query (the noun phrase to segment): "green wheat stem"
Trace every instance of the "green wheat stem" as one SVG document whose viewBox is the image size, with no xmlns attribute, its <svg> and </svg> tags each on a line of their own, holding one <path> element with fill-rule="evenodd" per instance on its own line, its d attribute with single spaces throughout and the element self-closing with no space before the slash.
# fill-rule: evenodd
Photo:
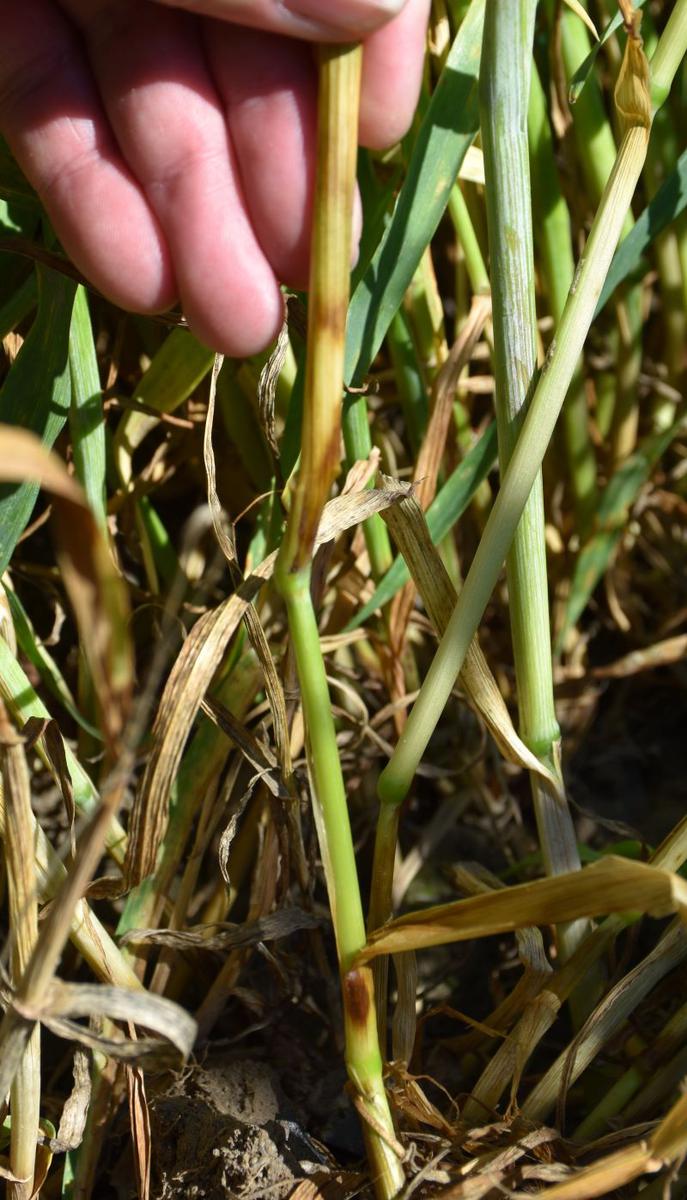
<svg viewBox="0 0 687 1200">
<path fill-rule="evenodd" d="M 617 465 L 633 451 L 636 440 L 638 423 L 638 382 L 642 353 L 642 285 L 623 288 L 615 301 L 618 318 L 617 354 L 614 369 L 615 391 L 610 421 L 611 461 Z M 588 192 L 593 202 L 598 204 L 616 158 L 616 141 L 607 114 L 603 95 L 596 75 L 591 73 L 572 110 L 576 148 Z M 590 38 L 586 28 L 578 16 L 566 8 L 561 15 L 561 51 L 567 78 L 571 79 L 580 63 L 587 57 L 591 48 Z M 631 230 L 633 223 L 632 213 L 629 209 L 625 216 L 624 235 Z"/>
<path fill-rule="evenodd" d="M 630 125 L 624 135 L 574 279 L 566 306 L 496 501 L 452 617 L 395 752 L 379 780 L 380 798 L 399 802 L 407 792 L 419 762 L 454 685 L 466 653 L 494 587 L 550 439 L 594 315 L 595 308 L 646 157 L 649 130 L 642 123 Z M 669 62 L 679 64 L 687 48 L 687 20 L 678 27 L 684 38 L 681 55 L 672 50 Z M 679 0 L 677 8 L 687 10 L 687 0 Z M 664 88 L 666 71 L 659 76 Z"/>
<path fill-rule="evenodd" d="M 536 0 L 519 0 L 517 5 L 503 6 L 500 0 L 487 0 L 480 74 L 481 131 L 484 156 L 493 307 L 495 399 L 501 473 L 505 474 L 527 409 L 528 395 L 536 369 L 537 340 L 527 118 Z M 517 685 L 521 737 L 534 753 L 560 778 L 558 750 L 560 738 L 554 703 L 542 477 L 539 469 L 519 520 L 507 558 L 509 606 Z M 543 786 L 540 777 L 531 775 L 533 802 L 546 873 L 564 873 L 580 867 L 574 829 L 567 805 Z M 587 930 L 587 921 L 558 929 L 561 954 L 567 959 Z"/>
<path fill-rule="evenodd" d="M 574 262 L 569 211 L 560 188 L 545 96 L 536 67 L 533 64 L 528 113 L 528 127 L 533 199 L 535 240 L 539 247 L 544 283 L 555 327 L 559 324 L 574 274 Z M 596 459 L 589 432 L 589 425 L 582 367 L 579 363 L 566 398 L 562 415 L 569 479 L 576 515 L 576 530 L 582 542 L 587 537 L 598 504 Z"/>
<path fill-rule="evenodd" d="M 330 903 L 342 981 L 347 1068 L 361 1117 L 375 1191 L 380 1200 L 388 1200 L 400 1191 L 405 1182 L 383 1079 L 371 969 L 351 969 L 356 956 L 365 943 L 365 927 L 354 850 L 329 692 L 310 589 L 313 548 L 321 514 L 339 465 L 345 325 L 349 294 L 349 252 L 357 142 L 357 111 L 361 62 L 360 48 L 340 47 L 321 48 L 317 174 L 308 311 L 308 338 L 300 465 L 294 488 L 288 522 L 275 569 L 275 583 L 285 602 L 301 692 L 314 813 Z"/>
</svg>

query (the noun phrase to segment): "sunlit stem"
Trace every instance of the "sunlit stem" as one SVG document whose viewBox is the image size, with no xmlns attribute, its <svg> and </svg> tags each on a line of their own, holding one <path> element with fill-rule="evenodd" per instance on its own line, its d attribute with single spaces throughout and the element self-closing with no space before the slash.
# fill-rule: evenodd
<svg viewBox="0 0 687 1200">
<path fill-rule="evenodd" d="M 480 74 L 480 103 L 491 271 L 496 413 L 501 471 L 505 475 L 527 407 L 528 393 L 536 371 L 537 339 L 527 119 L 536 0 L 522 0 L 505 7 L 500 0 L 487 0 Z M 560 735 L 554 704 L 542 475 L 539 470 L 519 521 L 507 559 L 508 596 L 518 694 L 520 732 L 524 741 L 555 775 L 559 775 L 558 750 Z M 546 873 L 564 873 L 580 867 L 574 829 L 567 804 L 543 785 L 540 776 L 531 774 L 532 797 Z M 567 958 L 588 929 L 585 922 L 557 930 L 562 957 Z"/>
<path fill-rule="evenodd" d="M 577 364 L 645 157 L 648 139 L 645 127 L 635 126 L 625 134 L 577 271 L 556 337 L 538 383 L 497 498 L 452 617 L 395 752 L 380 779 L 380 797 L 399 801 L 407 792 L 430 737 L 442 713 L 494 587 L 536 477 Z"/>
<path fill-rule="evenodd" d="M 371 969 L 350 969 L 354 959 L 365 943 L 365 928 L 352 838 L 327 681 L 310 589 L 312 555 L 316 532 L 331 485 L 339 469 L 344 340 L 349 291 L 349 267 L 358 119 L 357 114 L 361 59 L 360 49 L 340 46 L 321 49 L 317 175 L 309 294 L 308 343 L 300 467 L 287 524 L 275 571 L 275 582 L 285 601 L 297 667 L 305 725 L 313 807 L 330 902 L 342 981 L 347 1067 L 366 1142 L 375 1191 L 380 1200 L 389 1200 L 404 1187 L 404 1176 L 383 1081 Z"/>
</svg>

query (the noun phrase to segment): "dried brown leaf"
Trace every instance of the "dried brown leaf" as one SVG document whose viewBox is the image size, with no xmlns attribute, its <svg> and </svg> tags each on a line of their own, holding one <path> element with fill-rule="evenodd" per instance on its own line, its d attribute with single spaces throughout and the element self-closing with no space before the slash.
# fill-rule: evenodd
<svg viewBox="0 0 687 1200">
<path fill-rule="evenodd" d="M 218 498 L 216 482 L 216 469 L 212 438 L 216 396 L 217 379 L 224 360 L 222 355 L 216 354 L 212 368 L 207 411 L 204 429 L 203 451 L 207 482 L 207 495 L 213 526 L 218 543 L 228 563 L 233 567 L 237 567 L 237 554 L 233 527 L 226 521 Z"/>
<path fill-rule="evenodd" d="M 83 1139 L 91 1096 L 91 1077 L 88 1057 L 84 1050 L 77 1046 L 74 1053 L 73 1066 L 73 1087 L 64 1105 L 56 1137 L 49 1142 L 52 1153 L 64 1153 L 79 1147 Z"/>
<path fill-rule="evenodd" d="M 141 1068 L 126 1064 L 126 1076 L 130 1123 L 133 1151 L 134 1168 L 138 1200 L 149 1200 L 150 1192 L 151 1162 L 151 1134 L 150 1119 L 146 1096 L 144 1079 Z"/>
<path fill-rule="evenodd" d="M 589 14 L 579 0 L 563 0 L 568 6 L 579 18 L 587 27 L 597 42 L 599 41 L 599 36 L 595 26 Z"/>
<path fill-rule="evenodd" d="M 512 931 L 527 925 L 552 924 L 605 913 L 641 911 L 655 917 L 664 916 L 677 911 L 683 921 L 687 921 L 687 883 L 677 875 L 653 866 L 613 856 L 609 856 L 580 871 L 538 880 L 400 917 L 370 936 L 357 961 L 364 964 L 378 956 Z"/>
<path fill-rule="evenodd" d="M 628 5 L 625 14 L 626 28 L 628 32 L 623 58 L 614 93 L 616 106 L 626 129 L 639 126 L 645 128 L 647 132 L 651 129 L 652 113 L 649 66 L 643 48 L 643 42 L 639 32 L 642 14 L 632 10 L 632 5 Z"/>
<path fill-rule="evenodd" d="M 486 1019 L 487 1030 L 485 1036 L 493 1037 L 506 1031 L 525 1008 L 540 992 L 552 974 L 552 968 L 546 955 L 543 938 L 539 929 L 535 927 L 525 927 L 515 932 L 518 956 L 524 968 L 522 975 L 513 989 Z M 505 884 L 480 867 L 480 875 L 489 876 L 487 884 L 463 866 L 450 870 L 450 877 L 457 887 L 468 894 L 479 894 L 490 888 L 503 888 Z M 464 1053 L 482 1042 L 484 1038 L 476 1031 L 451 1039 L 450 1045 L 457 1053 Z"/>
<path fill-rule="evenodd" d="M 522 1106 L 522 1113 L 534 1121 L 545 1120 L 558 1101 L 557 1126 L 563 1128 L 564 1106 L 567 1092 L 572 1083 L 578 1078 L 624 1021 L 634 1012 L 640 1002 L 658 982 L 687 957 L 687 933 L 680 921 L 674 921 L 663 934 L 654 948 L 606 994 L 587 1019 L 568 1048 L 562 1052 L 545 1073 Z"/>
<path fill-rule="evenodd" d="M 416 1005 L 417 999 L 417 970 L 416 957 L 414 953 L 393 956 L 393 960 L 397 983 L 397 997 L 392 1020 L 392 1050 L 394 1063 L 409 1065 L 413 1053 L 417 1027 Z"/>
<path fill-rule="evenodd" d="M 647 670 L 651 670 L 680 661 L 687 655 L 687 634 L 682 634 L 653 644 L 647 647 L 633 651 L 610 664 L 593 668 L 590 673 L 595 678 L 627 678 Z"/>
<path fill-rule="evenodd" d="M 277 462 L 280 456 L 275 429 L 275 403 L 278 380 L 284 364 L 289 346 L 289 305 L 287 297 L 286 314 L 275 345 L 260 374 L 257 391 L 258 399 L 258 409 L 263 430 L 270 449 Z"/>
<path fill-rule="evenodd" d="M 584 980 L 590 970 L 627 924 L 623 917 L 611 916 L 589 934 L 567 963 L 550 976 L 544 991 L 530 1003 L 514 1028 L 489 1061 L 464 1106 L 463 1117 L 467 1123 L 483 1119 L 486 1112 L 492 1111 L 511 1080 L 515 1062 L 519 1063 L 530 1057 L 540 1040 L 551 1026 L 561 1005 Z M 683 818 L 654 853 L 650 863 L 666 871 L 678 871 L 687 857 L 687 818 Z"/>
<path fill-rule="evenodd" d="M 51 718 L 29 717 L 22 729 L 22 736 L 28 745 L 33 745 L 40 737 L 50 767 L 61 791 L 69 824 L 69 829 L 72 855 L 76 848 L 74 833 L 74 825 L 76 814 L 73 786 L 68 766 L 64 741 L 57 722 Z"/>
<path fill-rule="evenodd" d="M 167 946 L 177 949 L 205 949 L 215 951 L 250 946 L 287 937 L 296 932 L 318 928 L 327 922 L 325 918 L 295 907 L 286 907 L 266 916 L 242 924 L 226 923 L 214 923 L 198 926 L 188 930 L 175 931 L 167 929 L 136 929 L 130 931 L 121 938 L 122 944 L 151 944 Z"/>
<path fill-rule="evenodd" d="M 73 607 L 98 700 L 103 731 L 112 745 L 120 738 L 128 712 L 132 683 L 132 656 L 127 626 L 128 612 L 125 590 L 106 541 L 89 508 L 83 492 L 56 455 L 46 449 L 34 435 L 24 430 L 0 425 L 0 478 L 7 482 L 34 481 L 52 493 L 58 559 L 63 580 Z"/>
<path fill-rule="evenodd" d="M 167 824 L 169 797 L 186 741 L 202 700 L 223 657 L 230 639 L 265 581 L 271 578 L 276 560 L 276 553 L 266 558 L 240 586 L 237 591 L 216 609 L 204 615 L 192 629 L 169 675 L 154 724 L 151 752 L 143 779 L 132 810 L 126 872 L 130 885 L 140 881 L 152 872 Z M 340 533 L 397 502 L 398 497 L 379 490 L 368 489 L 359 494 L 339 497 L 326 505 L 318 531 L 317 546 L 330 541 Z"/>
<path fill-rule="evenodd" d="M 491 296 L 475 296 L 467 319 L 434 381 L 432 388 L 433 406 L 428 426 L 417 460 L 414 473 L 416 498 L 423 511 L 429 507 L 435 495 L 438 476 L 445 449 L 446 439 L 452 418 L 456 390 L 461 372 L 470 359 L 475 346 L 491 313 Z M 416 585 L 414 579 L 406 584 L 393 600 L 390 615 L 390 639 L 395 661 L 400 654 L 414 603 Z M 406 690 L 401 685 L 400 695 Z"/>
<path fill-rule="evenodd" d="M 42 1001 L 32 1004 L 14 1000 L 13 1009 L 26 1021 L 40 1021 L 49 1024 L 60 1020 L 99 1016 L 115 1021 L 131 1022 L 154 1032 L 165 1042 L 171 1044 L 183 1060 L 189 1056 L 195 1040 L 197 1029 L 195 1021 L 180 1005 L 164 997 L 152 995 L 141 989 L 137 991 L 97 984 L 71 984 L 54 978 Z"/>
<path fill-rule="evenodd" d="M 432 539 L 423 513 L 411 489 L 387 477 L 382 478 L 383 489 L 397 498 L 396 504 L 385 511 L 384 517 L 403 556 L 432 623 L 440 636 L 444 633 L 455 606 L 457 595 Z M 559 782 L 548 768 L 540 762 L 519 737 L 513 726 L 508 710 L 475 636 L 471 643 L 460 675 L 461 683 L 506 758 L 539 776 L 559 802 L 563 803 Z"/>
</svg>

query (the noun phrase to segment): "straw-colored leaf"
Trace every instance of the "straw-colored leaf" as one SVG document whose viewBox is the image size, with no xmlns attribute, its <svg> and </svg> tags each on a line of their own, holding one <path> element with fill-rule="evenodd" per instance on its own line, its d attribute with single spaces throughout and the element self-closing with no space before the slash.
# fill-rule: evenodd
<svg viewBox="0 0 687 1200">
<path fill-rule="evenodd" d="M 166 829 L 170 790 L 180 762 L 186 740 L 203 698 L 222 659 L 227 645 L 264 582 L 272 577 L 277 555 L 272 554 L 257 566 L 237 591 L 216 609 L 204 615 L 192 629 L 170 674 L 160 703 L 153 731 L 153 742 L 145 773 L 132 811 L 126 869 L 129 885 L 144 879 L 154 868 L 160 843 Z M 380 512 L 398 501 L 398 497 L 379 490 L 368 489 L 361 493 L 343 496 L 329 502 L 324 511 L 317 536 L 317 546 L 330 541 L 345 530 L 361 522 L 374 512 Z"/>
<path fill-rule="evenodd" d="M 275 741 L 278 750 L 282 771 L 286 778 L 290 778 L 292 771 L 287 713 L 282 684 L 275 666 L 258 613 L 252 605 L 247 605 L 244 617 L 249 638 L 258 658 L 263 675 L 265 688 L 272 713 Z M 216 468 L 212 437 L 218 375 L 222 367 L 223 357 L 217 354 L 211 374 L 208 406 L 204 431 L 203 452 L 207 481 L 208 503 L 217 540 L 229 566 L 234 586 L 238 588 L 241 583 L 241 575 L 238 563 L 233 527 L 227 528 L 227 523 L 219 501 L 216 484 Z"/>
<path fill-rule="evenodd" d="M 473 496 L 496 462 L 496 426 L 493 422 L 486 430 L 444 484 L 427 511 L 426 517 L 433 543 L 437 545 L 455 525 L 467 508 Z M 402 555 L 398 555 L 377 586 L 370 600 L 363 605 L 349 622 L 345 629 L 350 630 L 358 628 L 378 609 L 382 609 L 410 577 L 409 572 Z"/>
<path fill-rule="evenodd" d="M 520 1014 L 545 987 L 552 974 L 552 968 L 547 957 L 542 934 L 537 927 L 525 927 L 515 932 L 518 957 L 524 968 L 521 976 L 515 986 L 485 1020 L 489 1033 L 476 1029 L 469 1033 L 452 1039 L 451 1045 L 458 1053 L 463 1053 L 481 1043 L 485 1036 L 492 1037 L 509 1029 Z M 480 894 L 496 888 L 501 889 L 506 885 L 481 867 L 477 877 L 465 866 L 459 866 L 450 872 L 451 879 L 457 888 L 469 895 Z"/>
<path fill-rule="evenodd" d="M 50 720 L 51 716 L 32 686 L 28 678 L 4 637 L 0 636 L 0 694 L 13 718 L 21 729 L 29 719 Z M 84 812 L 92 812 L 98 804 L 98 794 L 90 778 L 68 745 L 64 743 L 65 755 L 76 807 Z M 126 845 L 126 833 L 117 819 L 113 817 L 108 832 L 106 842 L 111 857 L 119 864 L 123 862 Z M 52 762 L 40 739 L 35 748 L 48 770 L 53 771 Z M 55 774 L 55 782 L 59 787 L 59 779 Z"/>
<path fill-rule="evenodd" d="M 61 1153 L 78 1148 L 83 1139 L 92 1090 L 88 1056 L 82 1048 L 77 1046 L 74 1052 L 73 1067 L 73 1087 L 63 1107 L 57 1133 L 50 1143 L 50 1148 L 53 1153 Z"/>
<path fill-rule="evenodd" d="M 574 104 L 578 98 L 587 81 L 593 73 L 594 68 L 599 52 L 608 39 L 619 29 L 623 22 L 623 15 L 619 10 L 613 16 L 588 54 L 575 72 L 570 82 L 569 99 L 570 104 Z M 635 0 L 635 7 L 640 8 L 646 0 Z"/>
<path fill-rule="evenodd" d="M 57 543 L 57 552 L 63 580 L 73 606 L 83 645 L 99 700 L 101 721 L 105 735 L 115 741 L 121 734 L 127 714 L 132 683 L 132 662 L 127 626 L 127 603 L 122 581 L 115 568 L 108 545 L 88 506 L 83 493 L 57 456 L 45 449 L 34 435 L 23 430 L 0 426 L 0 480 L 18 483 L 31 481 L 44 487 L 52 493 Z"/>
<path fill-rule="evenodd" d="M 559 1106 L 564 1105 L 566 1091 L 582 1073 L 621 1025 L 635 1010 L 656 984 L 687 957 L 687 932 L 681 922 L 675 921 L 661 937 L 654 948 L 603 997 L 569 1047 L 560 1054 L 524 1102 L 522 1112 L 534 1121 L 546 1119 L 558 1101 Z"/>
<path fill-rule="evenodd" d="M 274 458 L 278 460 L 280 455 L 275 428 L 275 407 L 278 381 L 289 349 L 289 317 L 287 300 L 287 312 L 274 347 L 260 374 L 257 391 L 258 407 L 261 423 L 266 439 Z"/>
<path fill-rule="evenodd" d="M 142 986 L 137 976 L 107 931 L 84 900 L 80 900 L 74 909 L 71 918 L 71 939 L 81 955 L 100 979 L 124 987 L 138 989 Z M 34 848 L 38 895 L 45 904 L 54 898 L 66 877 L 66 868 L 34 818 L 29 844 Z M 4 799 L 0 792 L 0 841 L 5 837 L 6 819 Z"/>
<path fill-rule="evenodd" d="M 212 350 L 203 345 L 186 330 L 177 329 L 170 333 L 156 354 L 137 387 L 134 396 L 134 406 L 120 421 L 114 440 L 113 453 L 120 477 L 127 490 L 133 490 L 134 476 L 132 461 L 134 453 L 146 437 L 159 423 L 159 418 L 148 412 L 135 411 L 136 402 L 165 414 L 175 411 L 192 393 L 211 369 L 215 356 Z"/>
<path fill-rule="evenodd" d="M 644 1174 L 653 1174 L 684 1158 L 687 1148 L 687 1094 L 683 1094 L 647 1139 L 632 1144 L 575 1173 L 572 1178 L 540 1193 L 554 1200 L 591 1200 L 595 1197 L 614 1194 L 622 1187 Z"/>
<path fill-rule="evenodd" d="M 367 962 L 382 954 L 389 954 L 512 931 L 527 925 L 552 924 L 608 913 L 639 911 L 657 917 L 676 912 L 687 922 L 687 882 L 671 872 L 652 866 L 613 856 L 608 857 L 580 871 L 535 881 L 400 917 L 371 935 L 359 961 Z"/>
<path fill-rule="evenodd" d="M 414 1050 L 417 1027 L 416 1005 L 417 1001 L 417 984 L 418 980 L 416 958 L 414 952 L 395 956 L 393 960 L 397 984 L 397 993 L 392 1022 L 392 1055 L 395 1063 L 409 1065 Z"/>
<path fill-rule="evenodd" d="M 383 476 L 383 488 L 397 498 L 397 503 L 386 510 L 384 517 L 409 569 L 427 612 L 439 636 L 444 633 L 455 605 L 456 594 L 445 567 L 433 542 L 423 513 L 410 487 Z M 460 676 L 461 682 L 470 700 L 480 714 L 505 757 L 525 769 L 536 773 L 555 796 L 559 797 L 559 784 L 554 775 L 528 748 L 517 734 L 506 706 L 475 636 L 472 641 Z"/>
<path fill-rule="evenodd" d="M 143 1074 L 140 1068 L 127 1064 L 125 1068 L 127 1087 L 136 1189 L 138 1200 L 149 1200 L 151 1171 L 151 1137 L 150 1118 L 147 1101 Z"/>
<path fill-rule="evenodd" d="M 121 940 L 122 944 L 148 944 L 165 946 L 180 950 L 203 949 L 217 951 L 254 945 L 287 937 L 298 931 L 320 928 L 325 922 L 325 918 L 295 907 L 287 907 L 253 921 L 248 921 L 241 924 L 217 923 L 195 926 L 191 930 L 151 929 L 130 930 Z"/>
<path fill-rule="evenodd" d="M 38 272 L 39 288 L 39 304 L 35 320 L 25 341 L 2 386 L 1 403 L 2 420 L 17 431 L 32 430 L 44 447 L 51 447 L 63 428 L 69 412 L 71 396 L 71 383 L 68 362 L 68 345 L 72 306 L 75 290 L 74 283 L 52 271 L 39 268 Z M 40 479 L 30 470 L 23 478 L 0 473 L 0 481 L 16 483 L 20 486 L 0 489 L 0 575 L 7 568 L 18 540 L 27 525 L 36 501 Z M 11 458 L 3 449 L 0 453 L 3 462 Z"/>
<path fill-rule="evenodd" d="M 154 1032 L 163 1042 L 172 1046 L 184 1060 L 189 1056 L 195 1040 L 197 1031 L 196 1021 L 179 1005 L 165 997 L 152 995 L 141 989 L 130 990 L 101 984 L 73 984 L 54 979 L 43 1000 L 37 1003 L 14 1001 L 13 1006 L 22 1018 L 29 1021 L 40 1021 L 49 1025 L 62 1020 L 72 1020 L 95 1017 L 107 1018 L 112 1021 L 131 1022 Z"/>
<path fill-rule="evenodd" d="M 643 48 L 643 43 L 639 31 L 642 13 L 633 11 L 632 5 L 628 5 L 631 15 L 631 23 L 626 42 L 623 58 L 614 93 L 616 106 L 626 128 L 641 126 L 647 130 L 647 138 L 652 120 L 652 109 L 649 66 Z"/>
<path fill-rule="evenodd" d="M 423 511 L 428 508 L 435 496 L 437 481 L 453 411 L 456 391 L 461 372 L 470 360 L 477 343 L 491 314 L 491 296 L 480 295 L 473 298 L 470 312 L 456 339 L 446 360 L 437 375 L 432 388 L 433 398 L 431 417 L 417 460 L 414 474 L 416 482 L 416 495 Z"/>
<path fill-rule="evenodd" d="M 26 849 L 30 847 L 33 820 L 28 769 L 22 740 L 11 725 L 4 705 L 0 705 L 0 753 L 2 782 L 6 811 L 6 825 L 3 845 L 9 900 L 10 940 L 10 960 L 13 984 L 18 984 L 32 956 L 38 937 L 38 901 L 34 857 Z M 33 1181 L 36 1165 L 36 1144 L 40 1115 L 41 1087 L 41 1050 L 40 1033 L 36 1028 L 28 1039 L 10 1094 L 10 1106 L 12 1118 L 11 1167 L 26 1184 L 10 1185 L 9 1200 L 28 1200 L 33 1191 Z"/>
<path fill-rule="evenodd" d="M 418 455 L 414 473 L 416 497 L 422 509 L 426 510 L 434 499 L 439 472 L 446 447 L 446 440 L 452 420 L 456 390 L 461 372 L 469 361 L 491 312 L 491 297 L 481 295 L 474 298 L 470 312 L 446 360 L 435 378 L 432 389 L 432 410 L 428 426 Z M 392 652 L 398 653 L 403 646 L 415 596 L 414 582 L 410 581 L 394 599 L 389 620 L 389 635 Z"/>
<path fill-rule="evenodd" d="M 589 934 L 568 962 L 548 977 L 545 988 L 527 1007 L 516 1025 L 487 1064 L 464 1106 L 463 1117 L 467 1123 L 480 1121 L 495 1108 L 509 1083 L 516 1065 L 527 1061 L 546 1032 L 551 1027 L 562 1004 L 587 977 L 590 971 L 617 938 L 627 923 L 626 917 L 614 915 L 609 917 Z M 687 818 L 684 818 L 671 832 L 650 859 L 653 865 L 667 872 L 678 871 L 687 858 Z"/>
<path fill-rule="evenodd" d="M 459 179 L 479 184 L 483 186 L 485 181 L 484 172 L 484 160 L 482 150 L 475 145 L 471 145 L 467 151 L 458 172 Z"/>
<path fill-rule="evenodd" d="M 599 41 L 599 35 L 592 19 L 589 14 L 579 0 L 565 0 L 565 2 L 571 10 L 580 18 L 590 31 L 597 42 Z"/>
<path fill-rule="evenodd" d="M 574 1174 L 572 1178 L 538 1193 L 553 1200 L 592 1200 L 596 1197 L 612 1195 L 618 1195 L 621 1188 L 643 1174 L 656 1172 L 665 1164 L 653 1157 L 647 1144 L 640 1141 L 603 1159 L 593 1165 Z"/>
<path fill-rule="evenodd" d="M 687 656 L 687 634 L 683 634 L 659 641 L 642 649 L 634 650 L 611 663 L 592 669 L 590 673 L 596 679 L 619 679 L 631 677 L 644 671 L 648 671 L 679 662 Z"/>
</svg>

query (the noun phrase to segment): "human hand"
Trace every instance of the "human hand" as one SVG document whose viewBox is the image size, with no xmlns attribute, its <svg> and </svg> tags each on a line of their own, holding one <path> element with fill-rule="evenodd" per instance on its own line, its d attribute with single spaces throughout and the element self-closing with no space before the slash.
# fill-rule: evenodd
<svg viewBox="0 0 687 1200">
<path fill-rule="evenodd" d="M 227 354 L 242 357 L 264 348 L 277 334 L 284 313 L 279 283 L 303 288 L 307 281 L 315 154 L 316 68 L 309 40 L 350 41 L 365 38 L 360 128 L 361 143 L 376 148 L 394 143 L 408 128 L 419 92 L 429 0 L 131 0 L 5 0 L 0 48 L 0 128 L 26 175 L 36 189 L 70 258 L 99 290 L 123 308 L 146 313 L 162 311 L 179 299 L 192 329 L 201 340 Z"/>
</svg>

